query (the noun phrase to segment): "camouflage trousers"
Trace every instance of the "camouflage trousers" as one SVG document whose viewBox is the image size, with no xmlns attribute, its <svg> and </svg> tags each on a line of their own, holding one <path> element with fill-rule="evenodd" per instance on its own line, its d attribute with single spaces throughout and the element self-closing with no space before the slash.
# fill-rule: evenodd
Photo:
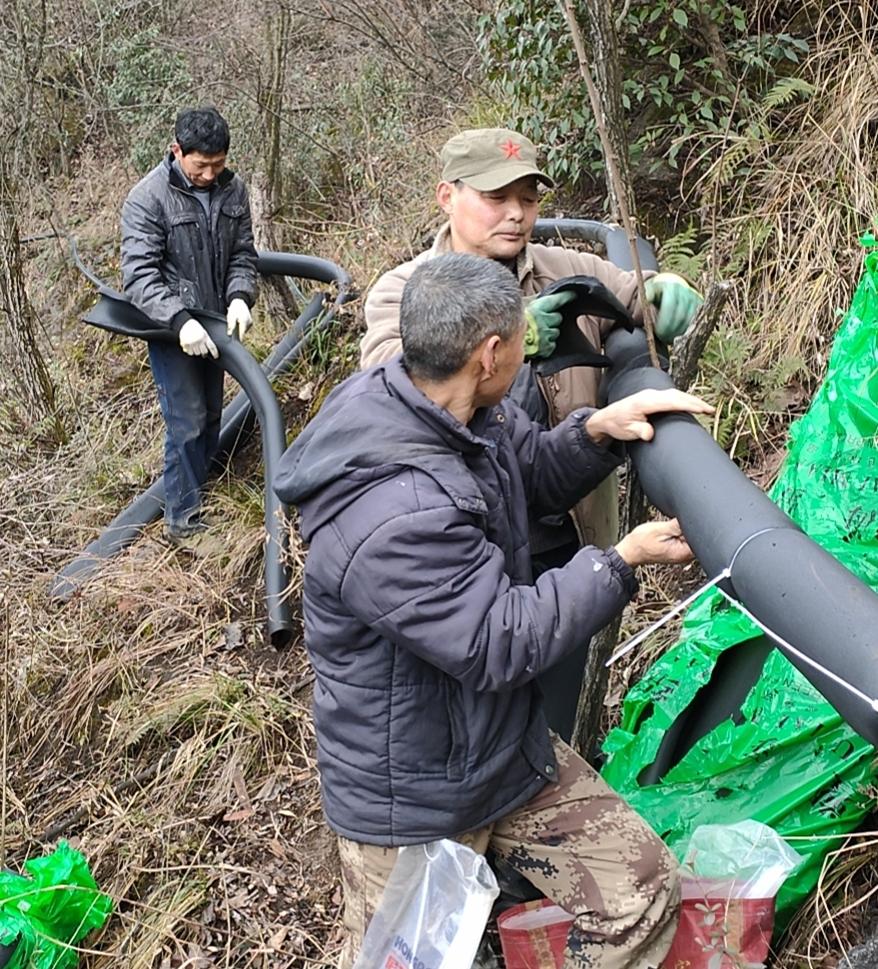
<svg viewBox="0 0 878 969">
<path fill-rule="evenodd" d="M 454 837 L 483 854 L 489 847 L 549 898 L 576 916 L 569 935 L 564 969 L 656 969 L 669 948 L 676 926 L 679 903 L 679 887 L 676 861 L 650 827 L 566 744 L 554 737 L 559 783 L 548 785 L 531 801 L 489 826 Z M 394 863 L 398 849 L 362 844 L 339 837 L 346 938 L 338 969 L 351 969 Z"/>
</svg>

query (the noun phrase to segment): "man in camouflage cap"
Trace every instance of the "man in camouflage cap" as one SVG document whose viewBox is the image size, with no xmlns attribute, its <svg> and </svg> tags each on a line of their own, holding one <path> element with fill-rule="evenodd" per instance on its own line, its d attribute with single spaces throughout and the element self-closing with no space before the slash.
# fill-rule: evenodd
<svg viewBox="0 0 878 969">
<path fill-rule="evenodd" d="M 570 367 L 551 376 L 539 376 L 528 364 L 553 353 L 561 321 L 560 307 L 572 294 L 564 293 L 534 299 L 550 283 L 576 274 L 596 277 L 628 308 L 636 322 L 642 320 L 635 277 L 596 255 L 556 246 L 533 244 L 530 240 L 539 209 L 539 183 L 552 188 L 552 179 L 538 166 L 536 146 L 514 130 L 492 129 L 465 130 L 448 140 L 441 152 L 442 171 L 435 198 L 447 218 L 428 251 L 384 274 L 371 290 L 365 304 L 366 332 L 361 342 L 361 366 L 365 368 L 388 360 L 400 351 L 399 308 L 403 287 L 418 265 L 445 252 L 466 252 L 502 262 L 514 274 L 527 301 L 526 363 L 513 386 L 511 396 L 535 420 L 546 427 L 557 425 L 579 406 L 596 406 L 601 371 L 591 367 Z M 535 577 L 547 569 L 565 564 L 583 544 L 604 548 L 616 539 L 618 528 L 617 489 L 613 475 L 567 515 L 531 522 L 531 543 Z M 667 273 L 646 273 L 646 297 L 658 307 L 656 333 L 667 344 L 687 329 L 702 299 L 681 277 Z M 570 690 L 563 688 L 572 680 L 581 679 L 587 643 L 541 678 L 551 727 L 570 740 L 576 711 Z M 582 316 L 578 323 L 593 346 L 599 347 L 611 321 Z"/>
</svg>

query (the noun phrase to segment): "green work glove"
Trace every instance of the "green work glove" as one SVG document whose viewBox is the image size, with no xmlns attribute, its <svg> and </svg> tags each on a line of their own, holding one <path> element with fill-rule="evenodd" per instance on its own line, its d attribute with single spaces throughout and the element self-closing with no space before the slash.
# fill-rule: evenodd
<svg viewBox="0 0 878 969">
<path fill-rule="evenodd" d="M 655 323 L 655 334 L 662 342 L 669 344 L 687 330 L 703 300 L 700 294 L 681 277 L 672 273 L 660 273 L 645 281 L 646 298 L 658 311 Z"/>
<path fill-rule="evenodd" d="M 526 326 L 524 344 L 525 356 L 533 358 L 548 358 L 554 351 L 563 317 L 558 309 L 575 299 L 575 292 L 568 291 L 535 298 L 526 305 L 524 312 Z"/>
</svg>

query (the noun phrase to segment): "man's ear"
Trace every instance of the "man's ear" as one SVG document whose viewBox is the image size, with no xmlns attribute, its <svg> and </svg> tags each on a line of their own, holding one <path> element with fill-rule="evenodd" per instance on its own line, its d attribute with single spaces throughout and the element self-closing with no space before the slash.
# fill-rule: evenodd
<svg viewBox="0 0 878 969">
<path fill-rule="evenodd" d="M 483 340 L 478 353 L 478 359 L 480 366 L 480 381 L 491 379 L 497 373 L 497 349 L 501 341 L 500 335 L 494 334 L 487 337 Z"/>
<path fill-rule="evenodd" d="M 453 199 L 455 188 L 452 182 L 442 181 L 437 185 L 436 192 L 436 198 L 439 205 L 442 210 L 446 215 L 450 215 L 453 203 Z"/>
<path fill-rule="evenodd" d="M 179 161 L 183 155 L 183 152 L 179 144 L 175 141 L 171 144 L 170 149 L 174 156 L 177 161 Z"/>
</svg>

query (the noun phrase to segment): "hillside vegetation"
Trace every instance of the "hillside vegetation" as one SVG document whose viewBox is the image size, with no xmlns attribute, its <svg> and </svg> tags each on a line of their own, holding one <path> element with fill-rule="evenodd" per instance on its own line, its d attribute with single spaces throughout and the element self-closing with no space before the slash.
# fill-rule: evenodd
<svg viewBox="0 0 878 969">
<path fill-rule="evenodd" d="M 270 246 L 325 256 L 346 267 L 363 293 L 382 271 L 419 249 L 440 220 L 432 201 L 439 146 L 459 127 L 510 124 L 541 143 L 563 186 L 544 198 L 544 215 L 602 216 L 605 192 L 600 154 L 557 6 L 547 0 L 471 0 L 450 6 L 429 0 L 220 0 L 208 11 L 170 0 L 36 3 L 10 0 L 9 28 L 0 35 L 0 363 L 0 648 L 3 667 L 0 862 L 12 868 L 66 838 L 87 855 L 100 886 L 116 899 L 115 914 L 82 956 L 88 967 L 312 967 L 332 965 L 341 936 L 334 841 L 322 820 L 309 707 L 311 676 L 300 642 L 281 654 L 265 644 L 262 593 L 262 477 L 257 444 L 248 445 L 209 492 L 210 540 L 195 557 L 170 551 L 155 524 L 65 606 L 47 597 L 53 576 L 161 471 L 162 424 L 143 345 L 89 329 L 79 319 L 96 294 L 70 260 L 69 234 L 96 275 L 118 285 L 118 213 L 127 189 L 162 156 L 179 106 L 208 101 L 220 107 L 232 126 L 232 165 L 265 199 Z M 618 24 L 640 231 L 656 240 L 662 263 L 704 287 L 717 278 L 735 283 L 723 317 L 705 352 L 694 389 L 717 405 L 714 436 L 764 486 L 773 479 L 788 422 L 804 409 L 823 372 L 833 333 L 858 279 L 862 236 L 878 215 L 876 3 L 752 1 L 733 6 L 696 0 L 632 0 Z M 871 844 L 863 837 L 842 850 L 836 874 L 776 965 L 830 967 L 861 913 Z M 292 437 L 355 362 L 361 316 L 357 301 L 276 387 Z M 266 297 L 249 346 L 264 356 L 290 320 Z M 625 622 L 632 631 L 675 594 L 657 572 L 646 577 L 647 599 Z M 293 602 L 304 554 L 292 529 Z M 638 669 L 621 670 L 615 696 Z"/>
</svg>

